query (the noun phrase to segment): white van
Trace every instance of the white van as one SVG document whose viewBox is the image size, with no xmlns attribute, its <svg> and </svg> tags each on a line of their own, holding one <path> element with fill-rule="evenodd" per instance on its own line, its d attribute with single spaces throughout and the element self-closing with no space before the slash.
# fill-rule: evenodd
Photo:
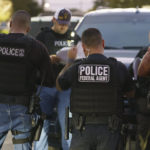
<svg viewBox="0 0 150 150">
<path fill-rule="evenodd" d="M 110 57 L 115 57 L 119 60 L 126 64 L 128 66 L 133 60 L 136 55 L 140 49 L 144 47 L 149 45 L 150 39 L 150 9 L 140 8 L 141 9 L 131 8 L 127 8 L 123 9 L 119 8 L 114 8 L 116 9 L 103 9 L 94 11 L 87 13 L 84 17 L 79 23 L 75 29 L 78 35 L 81 36 L 83 31 L 88 28 L 96 28 L 100 30 L 102 34 L 105 41 L 105 55 Z"/>
</svg>

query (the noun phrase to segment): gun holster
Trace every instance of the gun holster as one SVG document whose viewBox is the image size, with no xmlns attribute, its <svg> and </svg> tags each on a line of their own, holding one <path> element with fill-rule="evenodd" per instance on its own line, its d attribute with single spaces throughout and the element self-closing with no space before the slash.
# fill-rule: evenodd
<svg viewBox="0 0 150 150">
<path fill-rule="evenodd" d="M 65 140 L 68 140 L 69 138 L 69 131 L 71 134 L 73 129 L 74 129 L 82 131 L 83 129 L 83 127 L 85 123 L 85 117 L 82 115 L 76 114 L 72 116 L 74 117 L 70 118 L 69 117 L 69 107 L 66 108 L 65 121 Z"/>
<path fill-rule="evenodd" d="M 41 115 L 41 111 L 39 101 L 40 103 L 40 97 L 38 95 L 34 94 L 33 95 L 31 98 L 29 108 L 29 114 L 37 113 L 37 114 Z"/>
<path fill-rule="evenodd" d="M 108 120 L 108 128 L 113 132 L 114 132 L 121 129 L 122 121 L 120 118 L 115 115 L 113 115 L 109 117 Z"/>
<path fill-rule="evenodd" d="M 84 126 L 85 126 L 85 116 L 79 114 L 75 114 L 74 116 L 73 114 L 72 120 L 72 124 L 73 128 L 75 128 L 77 130 L 82 131 Z"/>
<path fill-rule="evenodd" d="M 36 127 L 36 129 L 33 140 L 35 141 L 39 141 L 42 130 L 43 126 L 43 122 L 45 122 L 41 119 L 40 118 Z"/>
<path fill-rule="evenodd" d="M 41 116 L 37 119 L 33 118 L 32 121 L 32 141 L 39 141 L 43 126 L 44 121 L 44 117 L 46 116 L 42 115 L 44 116 Z"/>
</svg>

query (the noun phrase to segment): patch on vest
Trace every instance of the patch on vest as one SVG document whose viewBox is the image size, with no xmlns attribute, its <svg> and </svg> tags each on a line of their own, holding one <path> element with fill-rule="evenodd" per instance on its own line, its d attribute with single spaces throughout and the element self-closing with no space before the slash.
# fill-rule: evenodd
<svg viewBox="0 0 150 150">
<path fill-rule="evenodd" d="M 54 41 L 54 45 L 56 46 L 63 47 L 70 47 L 74 45 L 74 40 L 60 41 L 62 40 L 58 41 Z"/>
<path fill-rule="evenodd" d="M 104 82 L 108 83 L 110 79 L 110 67 L 107 65 L 103 65 L 87 64 L 83 64 L 85 65 L 80 65 L 78 68 L 78 81 L 81 82 Z"/>
<path fill-rule="evenodd" d="M 0 46 L 0 55 L 13 56 L 20 57 L 24 57 L 25 54 L 25 50 L 22 48 L 18 48 L 8 47 L 4 47 Z"/>
</svg>

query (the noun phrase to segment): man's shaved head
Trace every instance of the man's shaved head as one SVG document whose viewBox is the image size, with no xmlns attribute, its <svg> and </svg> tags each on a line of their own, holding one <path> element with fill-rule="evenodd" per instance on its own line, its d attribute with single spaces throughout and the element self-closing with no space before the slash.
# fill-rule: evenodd
<svg viewBox="0 0 150 150">
<path fill-rule="evenodd" d="M 30 27 L 30 19 L 31 19 L 30 15 L 27 11 L 23 10 L 19 10 L 17 11 L 16 11 L 12 17 L 11 23 L 13 27 L 13 28 L 26 29 Z"/>
<path fill-rule="evenodd" d="M 102 37 L 101 33 L 98 29 L 94 28 L 89 28 L 83 32 L 82 37 L 82 42 L 89 48 L 95 48 L 101 45 L 102 43 Z"/>
</svg>

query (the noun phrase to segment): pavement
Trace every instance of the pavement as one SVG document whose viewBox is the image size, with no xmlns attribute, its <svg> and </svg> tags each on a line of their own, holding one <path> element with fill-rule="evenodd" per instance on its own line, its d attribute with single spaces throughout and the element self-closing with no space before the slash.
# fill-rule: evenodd
<svg viewBox="0 0 150 150">
<path fill-rule="evenodd" d="M 13 144 L 12 141 L 12 136 L 11 132 L 8 132 L 8 134 L 3 145 L 1 150 L 14 150 Z M 33 148 L 32 147 L 32 149 L 33 149 Z"/>
<path fill-rule="evenodd" d="M 3 145 L 2 150 L 14 150 L 12 142 L 12 136 L 10 131 L 7 136 Z"/>
</svg>

